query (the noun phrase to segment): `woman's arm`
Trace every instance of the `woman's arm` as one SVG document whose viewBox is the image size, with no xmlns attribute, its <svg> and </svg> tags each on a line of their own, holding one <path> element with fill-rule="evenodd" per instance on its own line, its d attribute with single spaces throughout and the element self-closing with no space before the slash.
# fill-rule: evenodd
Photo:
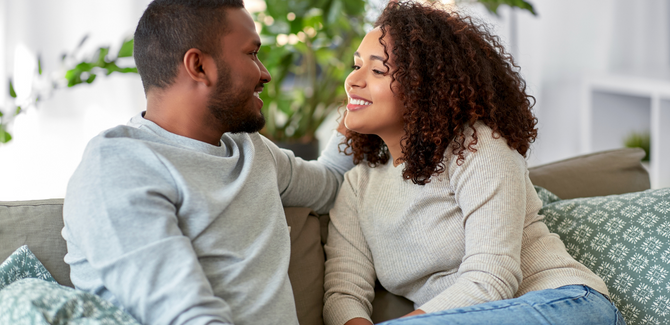
<svg viewBox="0 0 670 325">
<path fill-rule="evenodd" d="M 372 325 L 374 324 L 370 321 L 366 319 L 362 318 L 355 318 L 346 322 L 345 325 Z"/>
<path fill-rule="evenodd" d="M 449 168 L 450 185 L 455 193 L 455 198 L 462 212 L 465 238 L 465 253 L 458 271 L 458 277 L 453 285 L 420 307 L 425 313 L 467 306 L 485 302 L 513 298 L 523 278 L 520 263 L 522 237 L 526 213 L 537 213 L 526 209 L 526 192 L 533 189 L 527 178 L 526 163 L 522 156 L 508 147 L 503 138 L 494 139 L 491 135 L 491 129 L 484 127 L 478 127 L 478 143 L 475 152 L 466 152 L 465 161 L 459 166 L 453 156 Z"/>
<path fill-rule="evenodd" d="M 372 312 L 372 306 L 371 302 L 374 298 L 374 288 L 376 276 L 371 254 L 360 226 L 357 210 L 357 197 L 356 193 L 357 179 L 356 174 L 359 170 L 355 168 L 350 172 L 346 174 L 343 186 L 336 200 L 334 208 L 330 212 L 331 221 L 329 227 L 329 233 L 326 245 L 324 247 L 327 258 L 325 266 L 325 275 L 324 320 L 327 325 L 336 325 L 371 324 L 370 316 Z"/>
</svg>

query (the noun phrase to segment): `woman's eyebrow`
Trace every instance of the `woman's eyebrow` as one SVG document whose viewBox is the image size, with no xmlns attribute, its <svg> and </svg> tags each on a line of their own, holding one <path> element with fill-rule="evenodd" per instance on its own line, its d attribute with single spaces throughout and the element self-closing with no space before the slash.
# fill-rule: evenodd
<svg viewBox="0 0 670 325">
<path fill-rule="evenodd" d="M 370 59 L 373 60 L 378 60 L 383 62 L 384 60 L 384 58 L 380 56 L 374 55 L 370 55 Z M 359 52 L 357 50 L 353 55 L 360 58 L 361 57 Z"/>
</svg>

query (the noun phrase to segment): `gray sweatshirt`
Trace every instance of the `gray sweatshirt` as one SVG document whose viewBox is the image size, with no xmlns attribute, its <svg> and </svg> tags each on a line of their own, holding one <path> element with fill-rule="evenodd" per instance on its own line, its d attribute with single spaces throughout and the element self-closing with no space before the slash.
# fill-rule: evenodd
<svg viewBox="0 0 670 325">
<path fill-rule="evenodd" d="M 303 161 L 257 133 L 223 134 L 219 147 L 171 133 L 138 115 L 125 126 L 118 126 L 102 133 L 91 140 L 76 171 L 69 182 L 64 207 L 64 228 L 62 232 L 69 249 L 64 261 L 71 266 L 71 279 L 77 288 L 99 295 L 124 309 L 144 324 L 298 324 L 292 292 L 287 274 L 291 243 L 282 206 L 308 206 L 323 214 L 331 207 L 346 171 L 353 166 L 351 158 L 338 153 L 337 145 L 342 139 L 341 135 L 334 136 L 318 161 Z"/>
</svg>

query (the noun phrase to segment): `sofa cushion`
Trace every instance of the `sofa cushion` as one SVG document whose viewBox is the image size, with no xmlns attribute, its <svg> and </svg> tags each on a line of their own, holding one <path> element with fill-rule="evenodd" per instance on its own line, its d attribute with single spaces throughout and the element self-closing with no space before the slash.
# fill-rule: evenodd
<svg viewBox="0 0 670 325">
<path fill-rule="evenodd" d="M 545 222 L 550 230 L 560 236 L 570 254 L 576 259 L 600 276 L 606 283 L 613 301 L 621 311 L 628 325 L 643 324 L 655 324 L 670 318 L 670 188 L 606 196 L 563 200 L 541 188 L 537 188 L 541 199 L 546 203 L 540 212 L 545 216 Z"/>
<path fill-rule="evenodd" d="M 56 283 L 56 281 L 49 272 L 30 250 L 25 244 L 19 248 L 8 257 L 0 266 L 0 290 L 12 283 L 25 278 L 34 278 Z"/>
<path fill-rule="evenodd" d="M 299 323 L 307 325 L 318 325 L 323 324 L 322 314 L 324 289 L 323 285 L 324 279 L 325 257 L 321 242 L 321 233 L 319 216 L 309 208 L 287 207 L 285 211 L 287 222 L 290 228 L 291 236 L 291 253 L 288 274 L 292 285 Z"/>
<path fill-rule="evenodd" d="M 66 244 L 60 233 L 63 226 L 62 211 L 63 199 L 52 199 L 48 200 L 0 202 L 0 260 L 4 260 L 20 247 L 26 244 L 37 258 L 51 274 L 58 283 L 68 286 L 73 287 L 69 277 L 70 268 L 63 260 L 66 250 Z"/>
<path fill-rule="evenodd" d="M 593 153 L 529 168 L 529 176 L 533 184 L 545 188 L 563 199 L 621 194 L 646 190 L 650 188 L 650 181 L 648 172 L 640 163 L 645 154 L 641 148 L 625 148 Z"/>
</svg>

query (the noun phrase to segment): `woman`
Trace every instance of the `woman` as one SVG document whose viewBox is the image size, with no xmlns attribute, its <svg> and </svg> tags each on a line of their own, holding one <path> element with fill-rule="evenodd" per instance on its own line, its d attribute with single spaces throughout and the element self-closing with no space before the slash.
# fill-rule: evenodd
<svg viewBox="0 0 670 325">
<path fill-rule="evenodd" d="M 362 42 L 354 56 L 354 69 L 344 84 L 350 100 L 344 122 L 348 130 L 345 148 L 359 165 L 348 173 L 331 215 L 326 263 L 324 319 L 328 325 L 369 324 L 376 278 L 389 292 L 406 297 L 415 303 L 416 310 L 391 324 L 623 324 L 622 316 L 606 296 L 609 292 L 601 279 L 570 256 L 557 235 L 550 233 L 538 213 L 541 203 L 528 177 L 525 155 L 537 135 L 536 120 L 531 111 L 531 97 L 525 93 L 525 84 L 497 38 L 469 19 L 433 6 L 407 2 L 391 2 Z"/>
</svg>

